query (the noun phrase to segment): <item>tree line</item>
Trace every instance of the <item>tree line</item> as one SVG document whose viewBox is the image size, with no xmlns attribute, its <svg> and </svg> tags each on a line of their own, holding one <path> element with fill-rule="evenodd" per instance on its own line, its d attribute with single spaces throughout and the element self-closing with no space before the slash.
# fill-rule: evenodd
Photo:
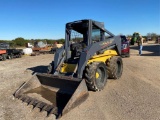
<svg viewBox="0 0 160 120">
<path fill-rule="evenodd" d="M 56 44 L 54 43 L 64 44 L 64 40 L 65 41 L 63 38 L 61 39 L 54 40 L 50 39 L 32 39 L 28 40 L 30 39 L 25 39 L 21 37 L 17 37 L 19 38 L 15 38 L 14 40 L 0 40 L 0 43 L 9 43 L 11 47 L 21 46 L 20 47 L 27 45 L 26 44 L 26 43 L 30 43 L 34 44 L 35 41 L 38 41 L 36 42 L 41 41 L 48 44 Z"/>
<path fill-rule="evenodd" d="M 56 42 L 60 44 L 64 44 L 65 40 L 66 39 L 62 39 L 64 38 L 54 40 L 52 39 L 25 39 L 22 37 L 18 37 L 18 38 L 13 39 L 15 40 L 0 40 L 0 43 L 5 43 L 3 42 L 7 43 L 11 44 L 9 45 L 13 47 L 14 45 L 14 47 L 19 46 L 25 46 L 27 42 L 28 43 L 34 43 L 34 41 L 41 41 L 48 44 L 54 44 Z M 155 33 L 147 33 L 147 35 L 146 36 L 142 36 L 147 40 L 151 40 L 155 41 L 159 38 L 158 37 L 160 38 L 160 35 L 159 35 Z M 128 37 L 132 37 L 132 35 L 125 35 Z"/>
</svg>

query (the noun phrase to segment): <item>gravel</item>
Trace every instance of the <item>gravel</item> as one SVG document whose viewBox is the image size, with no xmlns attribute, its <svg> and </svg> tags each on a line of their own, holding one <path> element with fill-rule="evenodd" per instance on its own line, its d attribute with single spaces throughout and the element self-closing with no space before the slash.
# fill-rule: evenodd
<svg viewBox="0 0 160 120">
<path fill-rule="evenodd" d="M 95 92 L 89 91 L 89 98 L 85 102 L 69 112 L 69 113 L 63 116 L 61 120 L 119 120 L 160 120 L 160 45 L 150 44 L 143 46 L 143 56 L 137 56 L 138 53 L 137 46 L 131 46 L 131 58 L 123 58 L 124 69 L 122 77 L 118 80 L 108 80 L 107 84 L 104 90 L 99 92 Z M 51 115 L 50 117 L 46 117 L 47 113 L 44 111 L 40 112 L 38 108 L 32 109 L 32 106 L 27 106 L 27 104 L 13 97 L 13 93 L 20 87 L 20 85 L 31 78 L 34 72 L 38 72 L 45 73 L 47 69 L 47 65 L 51 62 L 53 58 L 53 54 L 45 54 L 47 55 L 31 56 L 25 56 L 16 59 L 4 61 L 0 61 L 0 120 L 55 120 L 55 116 Z"/>
</svg>

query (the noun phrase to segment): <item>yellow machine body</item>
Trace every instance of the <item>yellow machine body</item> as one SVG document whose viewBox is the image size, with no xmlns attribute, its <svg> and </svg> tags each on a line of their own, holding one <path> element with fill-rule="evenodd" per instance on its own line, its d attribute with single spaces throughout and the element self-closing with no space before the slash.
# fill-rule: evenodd
<svg viewBox="0 0 160 120">
<path fill-rule="evenodd" d="M 90 64 L 92 62 L 99 62 L 97 61 L 101 62 L 105 62 L 104 63 L 110 58 L 113 56 L 116 56 L 117 54 L 118 53 L 114 50 L 108 50 L 104 51 L 102 54 L 96 55 L 95 55 L 88 60 L 87 64 Z M 74 72 L 75 68 L 76 68 L 76 64 L 73 64 L 63 63 L 61 67 L 61 68 L 60 72 L 63 73 L 70 73 Z"/>
</svg>

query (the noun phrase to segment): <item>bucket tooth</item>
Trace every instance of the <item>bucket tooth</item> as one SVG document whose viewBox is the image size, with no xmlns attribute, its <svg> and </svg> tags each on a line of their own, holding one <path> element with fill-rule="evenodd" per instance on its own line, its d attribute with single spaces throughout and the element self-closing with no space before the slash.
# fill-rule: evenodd
<svg viewBox="0 0 160 120">
<path fill-rule="evenodd" d="M 19 98 L 21 101 L 23 99 L 23 95 L 22 94 Z"/>
<path fill-rule="evenodd" d="M 16 98 L 21 99 L 19 98 L 23 95 L 16 95 Z"/>
<path fill-rule="evenodd" d="M 54 106 L 48 105 L 45 110 L 49 113 L 53 107 Z"/>
<path fill-rule="evenodd" d="M 40 108 L 40 112 L 42 112 L 42 110 L 46 104 L 47 103 L 41 102 L 38 107 Z"/>
<path fill-rule="evenodd" d="M 33 99 L 27 104 L 29 105 L 33 105 L 34 101 Z"/>
<path fill-rule="evenodd" d="M 33 104 L 36 108 L 36 105 L 40 102 L 37 100 L 36 99 L 33 103 Z"/>
<path fill-rule="evenodd" d="M 51 114 L 56 114 L 57 112 L 57 107 L 53 107 L 55 108 L 52 108 L 48 115 L 47 114 L 48 118 Z"/>
<path fill-rule="evenodd" d="M 29 98 L 27 98 L 26 96 L 22 98 L 22 101 L 26 103 L 27 102 Z"/>
<path fill-rule="evenodd" d="M 42 102 L 37 101 L 37 103 L 36 103 L 34 108 L 38 107 L 36 108 L 38 108 Z"/>
<path fill-rule="evenodd" d="M 30 100 L 31 99 L 27 97 L 24 101 L 24 102 L 28 103 Z"/>
<path fill-rule="evenodd" d="M 45 104 L 41 110 L 41 112 L 46 110 L 47 106 L 48 107 L 47 103 L 46 106 Z"/>
<path fill-rule="evenodd" d="M 31 105 L 33 105 L 33 110 L 35 108 L 38 103 L 39 102 L 35 99 Z"/>
<path fill-rule="evenodd" d="M 24 102 L 26 98 L 24 95 L 21 100 Z"/>
<path fill-rule="evenodd" d="M 33 99 L 29 97 L 29 99 L 27 101 L 27 105 L 29 105 L 29 104 L 32 100 Z"/>
</svg>

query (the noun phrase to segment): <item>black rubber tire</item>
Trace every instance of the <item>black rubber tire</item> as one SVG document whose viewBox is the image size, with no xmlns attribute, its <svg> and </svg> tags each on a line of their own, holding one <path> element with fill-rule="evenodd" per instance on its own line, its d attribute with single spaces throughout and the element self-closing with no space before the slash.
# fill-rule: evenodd
<svg viewBox="0 0 160 120">
<path fill-rule="evenodd" d="M 21 52 L 20 54 L 19 52 L 19 58 L 23 57 L 22 56 Z"/>
<path fill-rule="evenodd" d="M 88 65 L 87 66 L 85 70 L 85 78 L 87 86 L 89 90 L 97 91 L 101 91 L 105 86 L 107 81 L 108 76 L 107 75 L 107 69 L 106 65 L 102 62 L 94 62 Z M 100 76 L 101 77 L 96 78 L 96 72 L 98 72 Z"/>
<path fill-rule="evenodd" d="M 107 66 L 107 70 L 108 76 L 110 79 L 118 79 L 122 76 L 123 68 L 123 62 L 121 57 L 119 56 L 113 56 L 111 59 L 107 60 L 107 64 L 106 62 Z"/>
<path fill-rule="evenodd" d="M 11 59 L 9 54 L 7 57 L 9 59 Z"/>
<path fill-rule="evenodd" d="M 11 52 L 10 59 L 13 59 L 14 57 L 14 56 Z"/>
<path fill-rule="evenodd" d="M 53 62 L 49 64 L 47 70 L 48 75 L 49 74 L 53 74 L 54 63 Z"/>
<path fill-rule="evenodd" d="M 9 59 L 13 59 L 13 54 L 12 53 L 6 57 Z"/>
<path fill-rule="evenodd" d="M 6 54 L 2 54 L 2 61 L 5 61 L 6 59 L 7 54 L 6 56 Z"/>
</svg>

